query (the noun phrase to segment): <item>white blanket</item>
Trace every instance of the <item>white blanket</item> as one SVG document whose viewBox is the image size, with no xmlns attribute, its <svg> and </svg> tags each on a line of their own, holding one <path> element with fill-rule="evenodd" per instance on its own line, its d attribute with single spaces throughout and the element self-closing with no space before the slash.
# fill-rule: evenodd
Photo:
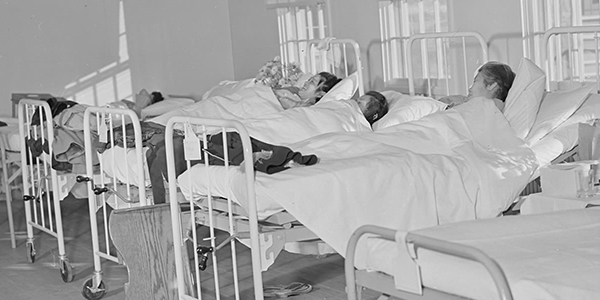
<svg viewBox="0 0 600 300">
<path fill-rule="evenodd" d="M 278 145 L 290 146 L 295 151 L 296 143 L 328 133 L 333 134 L 343 132 L 372 132 L 371 127 L 362 114 L 356 102 L 351 100 L 341 100 L 319 103 L 310 107 L 296 108 L 258 118 L 242 120 L 250 136 L 267 143 Z M 230 195 L 229 186 L 243 185 L 243 175 L 239 168 L 235 167 L 227 170 L 220 166 L 212 166 L 207 168 L 200 164 L 194 166 L 189 170 L 180 175 L 178 179 L 181 191 L 187 199 L 196 199 L 204 195 L 210 194 L 223 197 L 231 198 L 239 203 L 245 203 L 245 195 Z M 269 201 L 258 201 L 259 217 L 265 218 L 284 209 L 277 202 Z M 313 149 L 309 149 L 301 153 L 306 155 L 315 153 Z M 210 183 L 211 191 L 207 190 Z"/>
<path fill-rule="evenodd" d="M 271 88 L 264 85 L 256 85 L 242 89 L 234 93 L 227 94 L 220 96 L 214 96 L 184 107 L 179 108 L 157 117 L 149 120 L 149 121 L 165 125 L 170 118 L 174 116 L 183 116 L 238 120 L 252 118 L 282 111 L 283 109 L 271 89 Z"/>
<path fill-rule="evenodd" d="M 259 209 L 285 209 L 337 251 L 344 255 L 350 235 L 361 225 L 372 224 L 395 229 L 409 230 L 464 220 L 494 217 L 507 208 L 527 183 L 537 164 L 532 151 L 515 134 L 503 116 L 491 101 L 473 101 L 450 110 L 428 116 L 418 121 L 397 125 L 380 132 L 329 133 L 291 145 L 293 150 L 308 154 L 314 152 L 321 160 L 314 166 L 297 168 L 271 175 L 260 173 L 256 174 L 256 191 Z M 233 184 L 235 198 L 245 207 L 243 184 Z M 358 252 L 359 261 L 365 254 Z M 228 180 L 236 182 L 236 175 Z"/>
<path fill-rule="evenodd" d="M 511 216 L 492 219 L 457 223 L 418 230 L 413 233 L 472 246 L 484 252 L 500 265 L 508 280 L 515 299 L 600 299 L 600 285 L 596 284 L 600 276 L 600 236 L 600 208 L 589 208 L 531 215 Z M 482 266 L 467 260 L 452 258 L 420 248 L 418 252 L 418 260 L 424 284 L 441 290 L 475 299 L 497 299 L 497 290 L 486 270 Z M 406 249 L 406 245 L 401 244 L 399 249 Z"/>
</svg>

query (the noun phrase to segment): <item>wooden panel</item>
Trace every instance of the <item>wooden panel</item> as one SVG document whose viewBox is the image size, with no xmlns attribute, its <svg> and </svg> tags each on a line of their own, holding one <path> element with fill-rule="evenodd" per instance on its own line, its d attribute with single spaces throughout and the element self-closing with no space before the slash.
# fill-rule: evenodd
<svg viewBox="0 0 600 300">
<path fill-rule="evenodd" d="M 112 211 L 109 223 L 111 237 L 115 246 L 121 255 L 128 269 L 129 283 L 125 284 L 126 299 L 177 299 L 176 278 L 172 230 L 169 203 L 158 205 L 116 210 Z"/>
</svg>

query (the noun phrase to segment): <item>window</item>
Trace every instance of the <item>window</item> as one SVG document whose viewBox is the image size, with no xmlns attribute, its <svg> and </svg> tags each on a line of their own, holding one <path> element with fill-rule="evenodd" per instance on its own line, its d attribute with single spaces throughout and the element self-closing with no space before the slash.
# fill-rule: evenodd
<svg viewBox="0 0 600 300">
<path fill-rule="evenodd" d="M 600 25 L 600 6 L 598 0 L 522 0 L 521 4 L 523 31 L 523 42 L 524 56 L 533 60 L 536 64 L 545 68 L 549 82 L 574 81 L 596 81 L 598 77 L 598 56 L 599 32 L 575 33 L 557 33 L 548 38 L 547 49 L 543 49 L 545 44 L 543 38 L 546 31 L 552 28 Z M 549 59 L 545 59 L 547 54 Z"/>
<path fill-rule="evenodd" d="M 266 5 L 268 9 L 276 9 L 278 22 L 280 50 L 282 62 L 287 63 L 295 62 L 300 64 L 301 70 L 308 70 L 307 52 L 310 40 L 318 40 L 331 36 L 331 28 L 329 24 L 330 17 L 329 6 L 329 0 L 266 0 Z"/>
<path fill-rule="evenodd" d="M 408 78 L 407 63 L 408 58 L 406 52 L 408 38 L 412 35 L 418 33 L 443 32 L 448 31 L 447 8 L 447 0 L 379 0 L 380 35 L 381 34 L 384 83 L 395 78 Z M 422 76 L 426 76 L 429 70 L 423 67 L 431 61 L 433 69 L 440 69 L 435 62 L 443 60 L 436 55 L 441 52 L 442 45 L 441 41 L 436 41 L 429 43 L 424 40 L 421 45 L 421 60 L 413 62 L 417 69 L 421 69 Z"/>
</svg>

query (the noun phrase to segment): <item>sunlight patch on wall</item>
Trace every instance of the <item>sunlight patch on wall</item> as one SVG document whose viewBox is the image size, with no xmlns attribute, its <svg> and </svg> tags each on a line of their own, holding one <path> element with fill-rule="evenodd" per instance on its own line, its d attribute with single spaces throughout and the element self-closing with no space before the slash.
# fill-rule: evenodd
<svg viewBox="0 0 600 300">
<path fill-rule="evenodd" d="M 118 99 L 123 99 L 128 98 L 131 100 L 136 100 L 131 96 L 133 96 L 131 80 L 131 74 L 130 69 L 126 69 L 116 75 L 117 95 Z"/>
<path fill-rule="evenodd" d="M 96 85 L 96 94 L 97 98 L 96 105 L 104 105 L 116 101 L 115 97 L 116 93 L 113 77 L 104 80 L 97 84 Z"/>
<path fill-rule="evenodd" d="M 75 98 L 74 100 L 79 103 L 86 104 L 93 104 L 95 99 L 93 87 L 88 87 L 76 93 Z"/>
<path fill-rule="evenodd" d="M 129 59 L 125 22 L 125 17 L 123 5 L 123 1 L 119 1 L 118 36 L 119 41 L 118 46 L 118 61 L 110 62 L 105 66 L 66 85 L 64 96 L 72 99 L 80 103 L 97 106 L 125 99 L 133 99 L 131 73 L 130 68 L 128 63 Z"/>
</svg>

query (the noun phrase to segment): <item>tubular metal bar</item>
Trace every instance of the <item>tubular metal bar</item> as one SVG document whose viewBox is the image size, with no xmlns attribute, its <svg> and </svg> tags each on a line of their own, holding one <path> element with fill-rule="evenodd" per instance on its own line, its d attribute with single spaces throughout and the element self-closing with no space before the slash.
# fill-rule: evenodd
<svg viewBox="0 0 600 300">
<path fill-rule="evenodd" d="M 103 142 L 109 142 L 112 148 L 116 151 L 113 135 L 113 118 L 120 118 L 124 130 L 126 117 L 130 119 L 134 129 L 135 146 L 134 144 L 137 182 L 143 185 L 144 181 L 144 163 L 145 159 L 142 149 L 141 126 L 138 118 L 134 111 L 128 109 L 124 109 L 104 107 L 89 107 L 85 110 L 83 119 L 84 131 L 84 141 L 86 168 L 86 176 L 90 222 L 92 241 L 92 248 L 94 268 L 94 274 L 91 279 L 93 283 L 92 289 L 98 288 L 102 281 L 102 273 L 101 258 L 107 259 L 115 262 L 119 262 L 119 258 L 110 254 L 109 248 L 109 239 L 107 203 L 107 198 L 105 194 L 96 195 L 94 191 L 96 184 L 108 190 L 117 190 L 117 180 L 115 166 L 115 151 L 112 160 L 114 176 L 108 184 L 113 183 L 113 187 L 107 187 L 104 176 L 105 176 L 104 169 L 102 162 L 100 164 L 100 178 L 99 182 L 94 182 L 94 167 L 92 158 L 98 155 L 95 148 L 92 143 L 92 130 L 90 124 L 96 124 L 96 131 L 101 138 L 110 138 L 111 141 L 100 141 Z M 100 249 L 98 223 L 96 213 L 100 207 L 98 205 L 98 198 L 103 199 L 102 204 L 104 232 L 105 252 Z M 142 206 L 148 205 L 144 186 L 139 186 L 139 205 Z M 129 187 L 130 183 L 126 181 L 128 196 L 122 198 L 131 199 L 131 196 Z M 131 179 L 128 173 L 126 180 Z M 125 134 L 123 131 L 123 139 L 125 139 Z M 92 118 L 96 121 L 92 123 Z M 126 166 L 126 170 L 130 169 Z"/>
<path fill-rule="evenodd" d="M 183 244 L 181 225 L 180 208 L 177 199 L 177 179 L 174 166 L 175 162 L 173 150 L 173 129 L 176 124 L 189 124 L 193 126 L 202 126 L 232 129 L 239 133 L 242 143 L 244 159 L 242 167 L 245 171 L 244 172 L 246 183 L 251 244 L 252 267 L 255 299 L 264 299 L 263 288 L 262 269 L 257 211 L 254 182 L 254 171 L 252 151 L 249 135 L 242 123 L 232 120 L 223 120 L 187 117 L 173 117 L 167 122 L 165 142 L 167 158 L 170 208 L 171 206 L 172 225 L 175 247 L 174 247 L 176 266 L 178 292 L 181 299 L 189 299 L 190 297 L 186 292 L 184 270 L 181 248 Z"/>
<path fill-rule="evenodd" d="M 60 260 L 67 262 L 67 257 L 65 252 L 63 228 L 56 170 L 52 169 L 48 160 L 44 158 L 35 157 L 27 150 L 26 138 L 40 138 L 46 140 L 48 149 L 52 150 L 54 134 L 54 126 L 51 111 L 49 104 L 42 100 L 21 99 L 19 103 L 18 108 L 19 131 L 21 139 L 21 161 L 22 167 L 27 169 L 22 171 L 23 193 L 25 195 L 31 191 L 34 196 L 39 191 L 42 196 L 41 190 L 45 185 L 46 208 L 48 212 L 49 221 L 47 225 L 44 216 L 44 204 L 41 198 L 39 207 L 41 214 L 41 221 L 37 217 L 37 207 L 35 207 L 35 201 L 28 201 L 25 205 L 25 210 L 28 236 L 27 243 L 33 248 L 33 228 L 35 227 L 56 237 L 58 244 L 58 251 Z M 36 126 L 32 126 L 30 122 L 36 110 L 38 111 L 40 124 Z M 42 179 L 50 176 L 51 187 L 48 186 L 47 179 Z M 52 212 L 52 205 L 54 209 L 54 218 L 55 226 L 53 225 Z M 42 176 L 40 168 L 44 170 L 44 176 Z M 34 130 L 34 136 L 30 135 L 32 130 Z M 50 190 L 52 190 L 52 200 L 50 197 Z M 35 250 L 33 250 L 31 255 L 35 256 Z M 39 187 L 34 186 L 37 180 Z M 37 172 L 34 172 L 33 168 L 37 168 Z M 30 164 L 27 163 L 29 158 Z"/>
<path fill-rule="evenodd" d="M 558 36 L 564 34 L 570 35 L 575 34 L 594 33 L 596 38 L 600 32 L 600 25 L 595 25 L 593 26 L 579 26 L 559 27 L 555 27 L 548 30 L 544 33 L 541 43 L 542 62 L 544 63 L 546 73 L 550 73 L 553 69 L 553 64 L 550 63 L 550 57 L 551 55 L 549 39 L 553 36 Z M 546 83 L 546 89 L 550 91 L 550 84 L 552 76 L 547 76 Z M 600 75 L 597 71 L 596 76 L 596 80 L 600 90 Z M 599 67 L 600 63 L 598 60 L 598 56 L 596 54 L 596 71 Z M 558 67 L 561 67 L 560 61 Z M 597 39 L 595 44 L 598 45 Z M 598 51 L 596 46 L 595 52 Z"/>
<path fill-rule="evenodd" d="M 363 68 L 362 65 L 360 48 L 357 42 L 353 40 L 349 39 L 329 39 L 327 47 L 327 52 L 334 53 L 334 48 L 339 47 L 343 51 L 342 55 L 346 58 L 346 47 L 349 46 L 353 49 L 355 58 L 357 77 L 358 75 L 358 88 L 359 96 L 363 95 L 364 93 L 363 75 L 362 72 Z M 309 61 L 308 65 L 312 68 L 311 72 L 316 74 L 318 69 L 315 61 L 315 55 L 313 55 L 313 51 L 316 47 L 322 40 L 308 40 L 309 53 L 308 57 Z M 345 69 L 348 74 L 349 63 L 350 62 L 346 61 Z M 322 67 L 320 71 L 330 71 L 325 68 L 327 67 Z M 322 60 L 326 58 L 326 56 L 321 58 Z"/>
<path fill-rule="evenodd" d="M 501 268 L 495 261 L 480 250 L 469 246 L 441 240 L 409 232 L 406 237 L 406 242 L 414 245 L 416 249 L 421 248 L 474 261 L 483 265 L 488 271 L 496 285 L 500 299 L 505 300 L 511 300 L 513 299 L 509 284 L 504 273 Z M 364 234 L 373 234 L 391 241 L 395 241 L 395 230 L 373 225 L 365 225 L 360 227 L 352 234 L 347 247 L 345 261 L 345 273 L 348 297 L 348 300 L 357 300 L 356 284 L 361 284 L 356 281 L 354 263 L 357 243 Z M 418 295 L 412 294 L 406 294 L 413 298 L 419 297 Z"/>
<path fill-rule="evenodd" d="M 436 40 L 441 39 L 447 39 L 462 38 L 463 40 L 468 37 L 471 37 L 476 39 L 481 47 L 483 63 L 488 62 L 488 49 L 487 44 L 485 40 L 481 34 L 477 32 L 470 32 L 447 32 L 427 33 L 423 33 L 415 34 L 410 37 L 407 42 L 407 47 L 406 52 L 409 59 L 406 61 L 407 65 L 409 88 L 409 95 L 415 95 L 415 85 L 413 73 L 413 67 L 412 56 L 412 52 L 413 45 L 415 41 L 420 40 L 424 41 L 430 39 Z M 428 89 L 431 95 L 431 84 L 427 84 L 429 85 Z M 429 68 L 429 66 L 424 66 L 424 68 Z"/>
</svg>

